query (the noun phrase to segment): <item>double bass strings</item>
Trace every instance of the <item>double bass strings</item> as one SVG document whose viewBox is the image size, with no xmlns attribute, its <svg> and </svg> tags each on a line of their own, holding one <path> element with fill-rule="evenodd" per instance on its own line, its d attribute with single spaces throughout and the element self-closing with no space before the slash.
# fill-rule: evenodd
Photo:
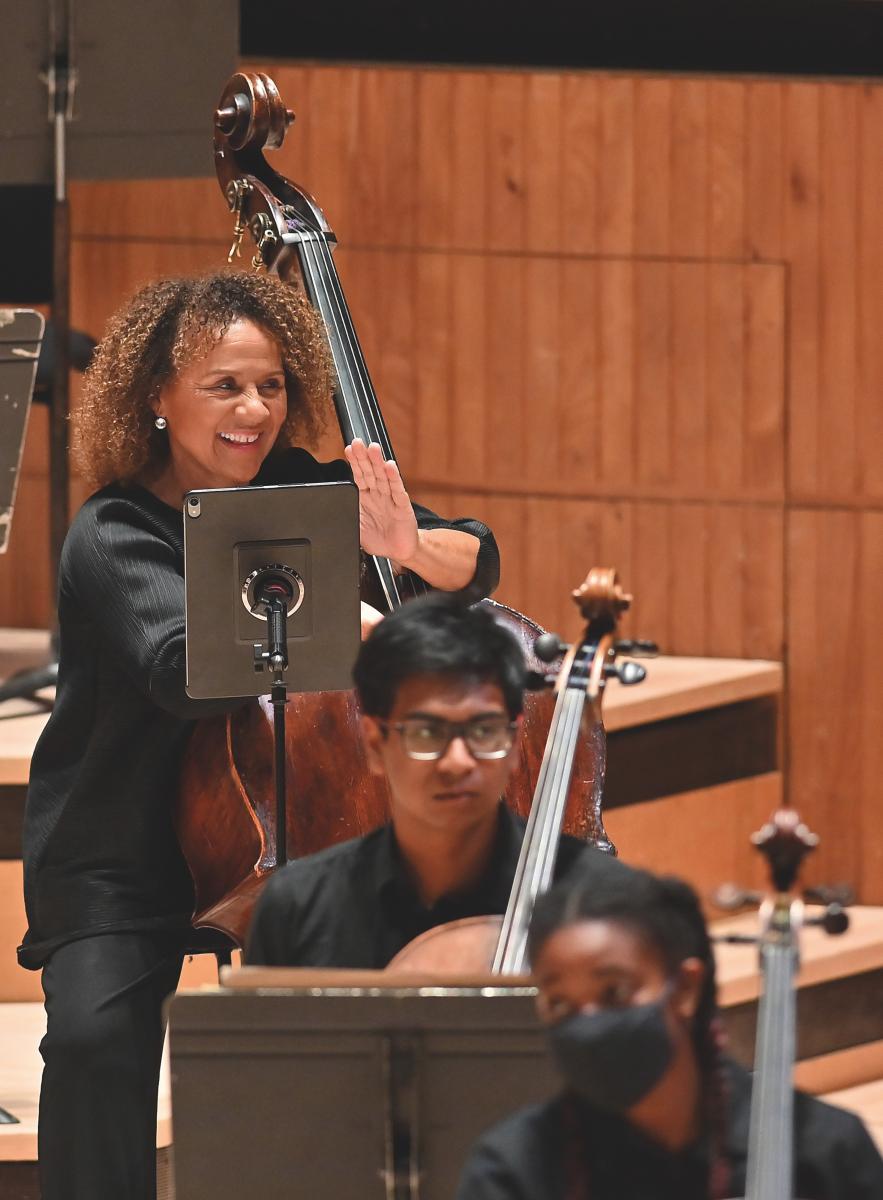
<svg viewBox="0 0 883 1200">
<path fill-rule="evenodd" d="M 299 245 L 306 282 L 329 334 L 329 343 L 339 384 L 339 390 L 351 436 L 362 436 L 367 444 L 372 441 L 379 442 L 387 459 L 392 457 L 389 441 L 379 417 L 376 400 L 328 248 L 323 235 L 301 230 Z M 373 556 L 378 577 L 389 609 L 393 610 L 401 605 L 402 597 L 398 580 L 389 560 Z"/>
<path fill-rule="evenodd" d="M 341 346 L 346 360 L 345 369 L 337 368 L 349 422 L 354 432 L 362 426 L 366 440 L 378 442 L 383 448 L 385 457 L 392 457 L 387 435 L 379 416 L 376 399 L 345 299 L 342 294 L 331 254 L 324 237 L 319 234 L 309 233 L 302 235 L 303 259 L 327 327 L 336 330 L 341 338 Z M 351 410 L 346 392 L 347 383 L 351 386 L 356 409 L 355 415 Z"/>
</svg>

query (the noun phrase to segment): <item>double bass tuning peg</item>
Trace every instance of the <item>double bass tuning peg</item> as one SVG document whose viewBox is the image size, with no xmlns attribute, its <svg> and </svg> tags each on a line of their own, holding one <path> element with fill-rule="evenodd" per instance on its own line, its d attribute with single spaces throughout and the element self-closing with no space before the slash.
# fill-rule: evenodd
<svg viewBox="0 0 883 1200">
<path fill-rule="evenodd" d="M 537 637 L 533 644 L 533 651 L 537 658 L 548 664 L 552 663 L 566 652 L 568 648 L 567 644 L 563 643 L 557 634 L 548 632 Z"/>
<path fill-rule="evenodd" d="M 556 662 L 569 648 L 556 634 L 547 632 L 537 637 L 533 644 L 533 651 L 537 659 L 542 663 L 551 664 Z M 530 691 L 539 691 L 553 685 L 556 679 L 555 672 L 550 673 L 528 669 L 525 678 L 525 688 Z"/>
</svg>

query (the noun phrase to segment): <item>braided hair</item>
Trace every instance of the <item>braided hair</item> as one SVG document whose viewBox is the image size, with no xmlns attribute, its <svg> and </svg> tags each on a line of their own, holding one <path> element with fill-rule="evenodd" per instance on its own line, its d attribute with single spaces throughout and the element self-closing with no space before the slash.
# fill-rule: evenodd
<svg viewBox="0 0 883 1200">
<path fill-rule="evenodd" d="M 578 866 L 559 884 L 537 900 L 529 932 L 529 954 L 534 963 L 546 941 L 561 928 L 587 920 L 611 920 L 628 928 L 659 956 L 670 977 L 687 958 L 697 958 L 704 966 L 702 986 L 692 1024 L 692 1037 L 702 1083 L 702 1113 L 713 1146 L 708 1195 L 716 1199 L 728 1195 L 729 1165 L 724 1154 L 727 1110 L 722 1054 L 724 1036 L 717 1006 L 714 954 L 698 897 L 691 885 L 673 876 L 662 877 L 616 862 L 613 870 L 580 874 Z M 578 1145 L 578 1125 L 573 1111 L 567 1114 L 569 1200 L 586 1200 L 590 1197 L 589 1166 Z"/>
</svg>

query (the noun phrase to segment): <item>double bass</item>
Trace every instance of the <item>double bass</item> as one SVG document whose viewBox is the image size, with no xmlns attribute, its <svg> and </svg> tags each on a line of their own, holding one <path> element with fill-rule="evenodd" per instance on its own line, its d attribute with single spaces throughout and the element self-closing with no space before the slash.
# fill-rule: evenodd
<svg viewBox="0 0 883 1200">
<path fill-rule="evenodd" d="M 314 198 L 268 165 L 262 150 L 280 147 L 292 118 L 271 78 L 261 73 L 235 73 L 226 84 L 215 117 L 215 157 L 218 179 L 235 220 L 233 254 L 248 232 L 255 245 L 252 267 L 271 271 L 305 292 L 324 324 L 336 375 L 334 405 L 343 441 L 379 442 L 386 459 L 395 457 L 331 253 L 336 238 Z M 259 892 L 277 864 L 273 778 L 273 714 L 267 697 L 227 715 L 199 722 L 189 743 L 182 770 L 175 819 L 179 841 L 193 877 L 195 893 L 194 925 L 218 929 L 241 946 Z M 386 786 L 369 772 L 358 732 L 358 712 L 353 692 L 290 695 L 286 725 L 286 774 L 290 780 L 285 837 L 293 856 L 300 857 L 377 827 L 387 818 Z M 555 701 L 549 694 L 527 695 L 519 764 L 507 788 L 505 802 L 527 816 Z M 569 833 L 611 849 L 603 827 L 596 748 L 582 740 L 575 749 L 574 778 L 565 826 Z M 367 565 L 364 600 L 391 610 L 421 589 L 418 579 L 397 575 L 388 560 L 373 557 Z M 532 644 L 544 631 L 529 619 L 500 603 L 484 600 L 521 643 L 531 669 L 540 677 L 548 669 L 533 655 Z"/>
</svg>

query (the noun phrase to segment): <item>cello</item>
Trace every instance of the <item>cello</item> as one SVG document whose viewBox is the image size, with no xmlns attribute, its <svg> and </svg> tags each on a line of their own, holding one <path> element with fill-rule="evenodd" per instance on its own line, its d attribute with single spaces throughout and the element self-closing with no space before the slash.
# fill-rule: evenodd
<svg viewBox="0 0 883 1200">
<path fill-rule="evenodd" d="M 793 1074 L 796 1051 L 796 1003 L 795 980 L 799 965 L 799 939 L 804 924 L 819 924 L 831 935 L 843 934 L 848 927 L 848 916 L 837 901 L 828 903 L 822 917 L 806 919 L 803 899 L 796 891 L 796 881 L 804 857 L 816 847 L 820 838 L 809 830 L 794 809 L 783 806 L 751 839 L 767 860 L 771 881 L 770 894 L 762 901 L 759 913 L 760 932 L 756 938 L 737 935 L 720 940 L 757 943 L 763 984 L 758 1009 L 754 1070 L 749 1121 L 745 1200 L 794 1200 L 794 1101 Z M 747 894 L 726 889 L 718 904 L 722 907 L 736 907 L 747 898 Z"/>
<path fill-rule="evenodd" d="M 324 324 L 336 375 L 335 409 L 343 439 L 379 443 L 387 460 L 395 457 L 332 258 L 335 236 L 314 198 L 268 165 L 262 150 L 280 147 L 292 118 L 271 78 L 261 73 L 236 73 L 228 80 L 215 115 L 215 159 L 219 181 L 235 220 L 232 256 L 248 231 L 256 246 L 251 266 L 273 272 L 305 292 Z M 273 733 L 270 700 L 263 698 L 228 715 L 198 722 L 185 755 L 175 812 L 177 836 L 195 884 L 194 926 L 220 930 L 241 946 L 258 893 L 277 865 L 273 779 Z M 369 772 L 358 733 L 358 714 L 353 692 L 290 695 L 286 725 L 286 773 L 295 782 L 287 803 L 286 842 L 299 857 L 376 828 L 387 816 L 386 786 Z M 526 696 L 520 766 L 511 777 L 505 799 L 517 812 L 527 814 L 554 703 L 547 693 Z M 571 797 L 565 828 L 577 836 L 612 850 L 602 824 L 595 747 L 583 741 L 576 748 L 574 773 L 580 784 Z M 389 561 L 376 557 L 369 561 L 363 599 L 390 610 L 423 588 L 413 576 L 397 576 Z M 542 628 L 505 605 L 484 600 L 521 643 L 530 667 L 541 677 L 546 669 L 531 649 Z"/>
<path fill-rule="evenodd" d="M 574 762 L 582 735 L 594 749 L 596 767 L 593 782 L 593 801 L 600 808 L 606 761 L 606 741 L 600 708 L 607 680 L 615 675 L 626 687 L 640 682 L 647 672 L 638 662 L 616 663 L 618 649 L 634 650 L 634 643 L 616 643 L 615 636 L 619 616 L 629 608 L 632 597 L 623 592 L 614 569 L 593 569 L 572 596 L 586 624 L 582 637 L 568 648 L 555 682 L 556 704 L 505 915 L 469 917 L 428 930 L 402 949 L 385 969 L 392 972 L 426 975 L 479 975 L 486 970 L 495 975 L 520 975 L 527 972 L 527 933 L 535 902 L 552 884 Z M 546 634 L 537 648 L 540 654 L 558 651 L 557 638 Z M 652 653 L 649 644 L 642 644 L 643 653 Z"/>
</svg>

